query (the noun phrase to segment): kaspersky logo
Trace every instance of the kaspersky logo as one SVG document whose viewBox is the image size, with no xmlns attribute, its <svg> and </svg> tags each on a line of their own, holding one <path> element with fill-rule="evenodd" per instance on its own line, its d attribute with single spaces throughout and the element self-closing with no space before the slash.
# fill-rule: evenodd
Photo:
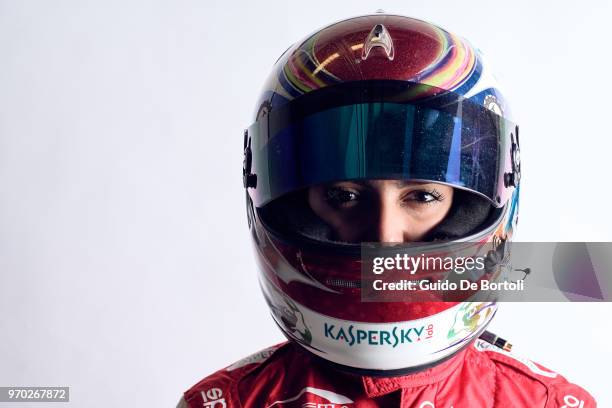
<svg viewBox="0 0 612 408">
<path fill-rule="evenodd" d="M 389 346 L 394 348 L 400 345 L 411 344 L 427 340 L 433 336 L 434 328 L 433 323 L 426 326 L 408 327 L 394 326 L 389 330 L 367 330 L 356 328 L 353 324 L 347 327 L 324 322 L 324 337 L 337 341 L 344 342 L 349 346 L 364 344 L 374 346 Z"/>
</svg>

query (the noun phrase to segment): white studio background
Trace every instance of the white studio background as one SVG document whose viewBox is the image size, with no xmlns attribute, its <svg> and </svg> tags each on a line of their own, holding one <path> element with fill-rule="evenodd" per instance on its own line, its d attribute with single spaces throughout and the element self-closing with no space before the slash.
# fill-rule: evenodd
<svg viewBox="0 0 612 408">
<path fill-rule="evenodd" d="M 612 241 L 608 166 L 612 160 L 609 103 L 612 87 L 609 77 L 612 4 L 599 0 L 574 2 L 408 1 L 296 2 L 204 1 L 61 1 L 1 0 L 0 5 L 0 386 L 71 386 L 71 407 L 173 407 L 184 390 L 215 370 L 282 339 L 259 292 L 247 230 L 241 181 L 243 129 L 251 123 L 256 97 L 274 61 L 293 42 L 327 23 L 380 9 L 432 21 L 467 38 L 484 51 L 506 89 L 520 126 L 524 174 L 519 233 L 520 241 Z M 612 304 L 509 304 L 502 307 L 491 329 L 514 343 L 516 352 L 534 359 L 588 389 L 603 407 L 612 406 L 609 378 Z M 19 406 L 45 407 L 40 403 Z"/>
</svg>

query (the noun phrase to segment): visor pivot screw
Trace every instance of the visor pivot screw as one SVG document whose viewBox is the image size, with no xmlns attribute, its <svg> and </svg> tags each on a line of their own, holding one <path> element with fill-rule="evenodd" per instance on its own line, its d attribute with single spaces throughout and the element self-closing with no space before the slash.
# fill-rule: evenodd
<svg viewBox="0 0 612 408">
<path fill-rule="evenodd" d="M 504 181 L 505 187 L 514 186 L 516 186 L 514 178 L 514 173 L 505 173 L 504 176 Z"/>
<path fill-rule="evenodd" d="M 244 147 L 243 170 L 243 184 L 244 188 L 255 188 L 257 183 L 257 178 L 256 174 L 251 173 L 252 162 L 251 139 L 248 135 L 248 130 L 245 130 L 244 135 Z"/>
<path fill-rule="evenodd" d="M 520 161 L 520 152 L 518 142 L 518 126 L 516 129 L 516 139 L 514 133 L 511 133 L 512 146 L 510 154 L 511 156 L 512 172 L 506 173 L 504 175 L 504 181 L 505 187 L 513 186 L 517 187 L 520 181 L 521 174 Z"/>
</svg>

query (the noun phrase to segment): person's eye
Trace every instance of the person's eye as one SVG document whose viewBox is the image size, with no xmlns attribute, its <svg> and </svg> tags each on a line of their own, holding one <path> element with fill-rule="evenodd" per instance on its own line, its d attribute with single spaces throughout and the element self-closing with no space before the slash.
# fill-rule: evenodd
<svg viewBox="0 0 612 408">
<path fill-rule="evenodd" d="M 408 203 L 425 204 L 432 204 L 436 202 L 444 201 L 444 196 L 439 192 L 434 189 L 430 191 L 424 190 L 414 190 L 410 192 L 403 197 L 403 201 Z"/>
<path fill-rule="evenodd" d="M 353 207 L 357 205 L 360 199 L 360 193 L 357 191 L 352 189 L 341 187 L 332 187 L 326 190 L 326 201 L 331 205 L 338 208 L 349 208 Z"/>
</svg>

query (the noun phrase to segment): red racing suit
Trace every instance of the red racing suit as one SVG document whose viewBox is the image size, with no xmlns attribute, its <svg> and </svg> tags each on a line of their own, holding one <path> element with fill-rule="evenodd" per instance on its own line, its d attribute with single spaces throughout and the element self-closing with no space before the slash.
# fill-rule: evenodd
<svg viewBox="0 0 612 408">
<path fill-rule="evenodd" d="M 596 408 L 596 402 L 585 390 L 569 382 L 563 377 L 529 360 L 518 357 L 481 339 L 477 339 L 453 357 L 429 369 L 408 375 L 392 377 L 370 377 L 346 373 L 331 368 L 293 343 L 283 343 L 261 351 L 207 377 L 185 392 L 177 408 L 367 408 L 390 407 L 413 408 L 483 408 L 487 407 L 512 408 L 524 407 L 535 408 Z"/>
</svg>

